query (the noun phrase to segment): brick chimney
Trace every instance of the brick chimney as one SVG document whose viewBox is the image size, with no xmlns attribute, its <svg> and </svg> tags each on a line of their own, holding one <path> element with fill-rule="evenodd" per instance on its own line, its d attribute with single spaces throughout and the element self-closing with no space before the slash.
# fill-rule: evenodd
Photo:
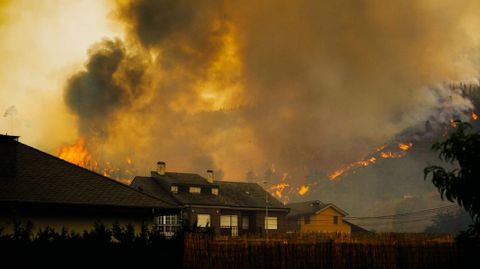
<svg viewBox="0 0 480 269">
<path fill-rule="evenodd" d="M 166 163 L 162 161 L 158 161 L 157 164 L 157 173 L 160 175 L 165 175 L 166 171 Z"/>
<path fill-rule="evenodd" d="M 213 170 L 207 170 L 207 180 L 209 183 L 213 183 L 214 179 L 214 174 Z"/>
</svg>

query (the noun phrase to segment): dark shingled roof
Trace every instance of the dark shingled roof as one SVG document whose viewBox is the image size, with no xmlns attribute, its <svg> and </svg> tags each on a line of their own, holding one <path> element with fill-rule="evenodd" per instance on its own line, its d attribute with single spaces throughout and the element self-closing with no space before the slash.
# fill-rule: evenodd
<svg viewBox="0 0 480 269">
<path fill-rule="evenodd" d="M 207 180 L 201 176 L 197 174 L 193 173 L 182 173 L 170 172 L 166 172 L 164 176 L 157 175 L 160 177 L 170 183 L 182 184 L 183 185 L 202 185 L 209 184 Z M 152 172 L 155 173 L 157 172 Z"/>
<path fill-rule="evenodd" d="M 317 200 L 315 201 L 310 201 L 294 203 L 289 203 L 288 206 L 290 208 L 290 212 L 288 216 L 289 217 L 293 217 L 297 216 L 314 214 L 319 210 L 325 207 L 327 205 Z"/>
<path fill-rule="evenodd" d="M 155 197 L 150 196 L 121 183 L 65 161 L 4 136 L 0 141 L 0 168 L 9 168 L 0 170 L 0 202 L 21 202 L 55 204 L 67 204 L 143 208 L 176 208 L 176 206 Z"/>
<path fill-rule="evenodd" d="M 361 227 L 348 221 L 344 220 L 343 221 L 343 222 L 349 225 L 350 225 L 351 229 L 351 233 L 373 233 L 369 231 L 368 230 Z"/>
<path fill-rule="evenodd" d="M 151 195 L 161 198 L 168 201 L 175 201 L 181 205 L 199 205 L 225 207 L 264 208 L 265 208 L 265 198 L 266 192 L 262 187 L 255 183 L 217 181 L 210 183 L 204 178 L 197 174 L 183 173 L 166 173 L 166 176 L 157 175 L 152 177 L 135 177 L 131 184 L 131 186 Z M 215 195 L 208 193 L 193 194 L 186 192 L 172 193 L 161 184 L 166 182 L 176 184 L 184 184 L 187 182 L 194 185 L 200 185 L 203 187 L 219 187 L 219 194 Z M 269 207 L 272 209 L 286 209 L 280 201 L 269 194 Z M 176 181 L 171 182 L 171 175 L 175 175 Z"/>
<path fill-rule="evenodd" d="M 320 210 L 324 209 L 328 207 L 331 207 L 343 214 L 347 216 L 347 213 L 333 204 L 330 203 L 326 204 L 318 200 L 313 200 L 315 201 L 310 201 L 294 203 L 291 203 L 287 205 L 290 209 L 290 213 L 287 217 L 291 218 L 306 215 L 310 215 L 314 214 Z"/>
</svg>

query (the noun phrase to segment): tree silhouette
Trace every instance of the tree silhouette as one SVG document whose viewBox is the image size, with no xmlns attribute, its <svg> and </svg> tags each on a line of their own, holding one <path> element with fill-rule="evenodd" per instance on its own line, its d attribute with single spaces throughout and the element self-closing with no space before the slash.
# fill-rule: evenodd
<svg viewBox="0 0 480 269">
<path fill-rule="evenodd" d="M 455 129 L 445 141 L 435 143 L 431 149 L 438 153 L 441 160 L 455 167 L 448 170 L 440 166 L 434 165 L 430 165 L 424 169 L 424 175 L 426 180 L 430 174 L 432 182 L 438 189 L 441 195 L 442 199 L 446 199 L 451 202 L 455 202 L 465 209 L 472 218 L 473 222 L 467 233 L 471 236 L 480 237 L 480 133 L 472 131 L 472 127 L 470 124 L 457 120 Z"/>
</svg>

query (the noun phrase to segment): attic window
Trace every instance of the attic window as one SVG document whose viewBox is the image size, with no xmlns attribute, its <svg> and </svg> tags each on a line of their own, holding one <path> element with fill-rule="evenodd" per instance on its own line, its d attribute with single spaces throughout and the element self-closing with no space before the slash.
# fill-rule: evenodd
<svg viewBox="0 0 480 269">
<path fill-rule="evenodd" d="M 199 193 L 197 194 L 201 193 L 201 188 L 199 187 L 189 187 L 189 192 L 192 193 Z"/>
<path fill-rule="evenodd" d="M 178 193 L 178 186 L 172 185 L 171 188 L 171 192 L 174 193 Z"/>
<path fill-rule="evenodd" d="M 338 224 L 338 216 L 333 216 L 333 222 L 334 224 Z"/>
<path fill-rule="evenodd" d="M 219 192 L 218 188 L 212 188 L 211 191 L 213 195 L 218 195 Z"/>
</svg>

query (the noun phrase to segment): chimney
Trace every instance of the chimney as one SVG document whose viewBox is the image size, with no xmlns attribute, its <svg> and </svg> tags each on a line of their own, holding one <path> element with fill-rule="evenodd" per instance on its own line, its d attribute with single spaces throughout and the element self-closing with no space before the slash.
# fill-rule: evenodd
<svg viewBox="0 0 480 269">
<path fill-rule="evenodd" d="M 158 161 L 160 162 L 157 162 L 157 173 L 160 175 L 165 175 L 166 169 L 166 163 L 162 161 Z"/>
<path fill-rule="evenodd" d="M 214 175 L 213 170 L 207 170 L 207 180 L 209 183 L 213 183 L 214 179 Z"/>
</svg>

